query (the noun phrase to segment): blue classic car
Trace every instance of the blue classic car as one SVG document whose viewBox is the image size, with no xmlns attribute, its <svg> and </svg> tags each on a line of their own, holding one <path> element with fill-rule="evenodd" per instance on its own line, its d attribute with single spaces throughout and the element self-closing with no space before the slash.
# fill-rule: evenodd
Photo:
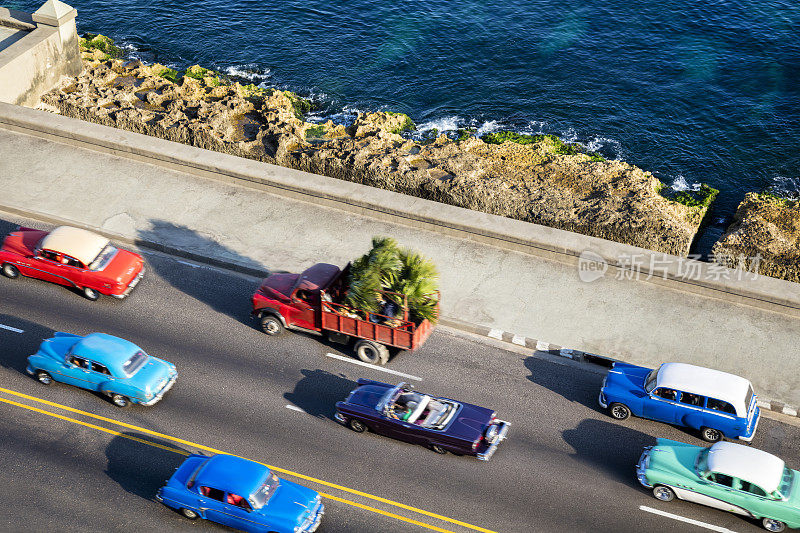
<svg viewBox="0 0 800 533">
<path fill-rule="evenodd" d="M 672 424 L 686 426 L 700 431 L 701 438 L 709 442 L 717 442 L 723 437 L 750 442 L 754 436 L 760 416 L 760 410 L 751 383 L 744 378 L 715 370 L 682 363 L 665 363 L 655 370 L 624 363 L 615 363 L 604 380 L 599 397 L 600 406 L 608 408 L 612 417 L 618 420 L 624 420 L 632 414 L 638 416 Z"/>
<path fill-rule="evenodd" d="M 46 385 L 58 381 L 108 395 L 116 406 L 125 407 L 131 402 L 149 406 L 157 403 L 173 385 L 177 377 L 176 367 L 171 363 L 147 354 L 131 342 L 104 333 L 93 333 L 84 337 L 57 331 L 54 337 L 43 341 L 37 353 L 28 357 L 27 372 Z"/>
<path fill-rule="evenodd" d="M 292 482 L 278 478 L 265 465 L 235 456 L 220 454 L 210 457 L 194 454 L 186 459 L 156 495 L 157 500 L 178 511 L 188 519 L 202 518 L 248 532 L 280 533 L 310 533 L 317 530 L 324 512 L 324 506 L 317 492 Z"/>
</svg>

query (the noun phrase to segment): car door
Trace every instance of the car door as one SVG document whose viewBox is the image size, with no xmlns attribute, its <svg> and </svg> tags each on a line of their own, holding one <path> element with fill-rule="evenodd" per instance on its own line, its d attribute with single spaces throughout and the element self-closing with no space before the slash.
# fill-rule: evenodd
<svg viewBox="0 0 800 533">
<path fill-rule="evenodd" d="M 87 388 L 94 390 L 101 391 L 102 385 L 112 379 L 113 379 L 109 370 L 105 366 L 93 361 L 87 360 L 87 366 L 89 371 L 86 375 L 89 385 Z"/>
<path fill-rule="evenodd" d="M 702 494 L 698 494 L 696 498 L 689 498 L 698 503 L 725 511 L 746 516 L 750 514 L 741 506 L 746 503 L 746 499 L 739 489 L 739 480 L 728 475 L 716 472 L 711 472 L 707 477 L 708 482 L 706 491 Z"/>
<path fill-rule="evenodd" d="M 259 516 L 252 513 L 250 506 L 245 498 L 232 493 L 227 493 L 223 502 L 221 513 L 225 514 L 227 522 L 224 523 L 231 527 L 241 530 L 252 530 L 254 526 L 260 525 Z"/>
<path fill-rule="evenodd" d="M 649 396 L 643 399 L 643 413 L 644 417 L 663 422 L 670 423 L 675 423 L 679 392 L 673 389 L 661 387 L 652 391 Z"/>
<path fill-rule="evenodd" d="M 60 273 L 59 267 L 60 255 L 56 252 L 48 250 L 39 250 L 31 263 L 30 267 L 32 276 L 46 281 L 61 284 L 63 280 L 59 277 Z"/>
<path fill-rule="evenodd" d="M 319 329 L 316 323 L 317 312 L 316 311 L 317 307 L 313 306 L 314 300 L 314 292 L 303 289 L 298 289 L 291 295 L 292 305 L 288 307 L 290 310 L 289 322 L 294 325 L 303 328 L 313 330 Z"/>
<path fill-rule="evenodd" d="M 224 525 L 228 525 L 227 516 L 223 511 L 223 501 L 225 497 L 225 491 L 215 488 L 201 485 L 198 489 L 200 495 L 199 500 L 200 510 L 205 518 Z"/>
<path fill-rule="evenodd" d="M 74 356 L 69 356 L 67 360 L 61 367 L 62 370 L 58 372 L 59 376 L 58 380 L 73 385 L 83 388 L 91 388 L 89 364 L 86 359 Z"/>
<path fill-rule="evenodd" d="M 61 279 L 63 284 L 68 285 L 84 286 L 85 269 L 83 264 L 78 260 L 70 256 L 63 254 L 59 263 L 59 270 Z"/>
<path fill-rule="evenodd" d="M 679 391 L 678 400 L 675 405 L 676 410 L 675 412 L 676 422 L 695 429 L 699 429 L 705 425 L 705 413 L 704 415 L 706 397 L 700 395 Z"/>
<path fill-rule="evenodd" d="M 724 433 L 744 433 L 746 422 L 737 420 L 735 408 L 730 403 L 712 398 L 708 398 L 704 415 L 705 421 L 704 425 L 721 431 Z"/>
</svg>

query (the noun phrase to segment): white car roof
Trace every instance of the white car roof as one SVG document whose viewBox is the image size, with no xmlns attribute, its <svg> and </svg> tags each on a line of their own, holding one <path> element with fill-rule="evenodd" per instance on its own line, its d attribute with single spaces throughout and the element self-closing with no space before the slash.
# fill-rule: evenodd
<svg viewBox="0 0 800 533">
<path fill-rule="evenodd" d="M 707 462 L 709 470 L 735 477 L 756 484 L 768 493 L 774 492 L 778 487 L 781 481 L 785 465 L 783 460 L 771 454 L 751 447 L 729 442 L 718 442 L 710 447 Z"/>
<path fill-rule="evenodd" d="M 744 404 L 751 384 L 747 379 L 731 374 L 716 370 L 683 363 L 664 363 L 659 367 L 656 382 L 656 387 L 665 387 L 725 401 L 733 405 L 739 416 L 746 416 L 749 406 Z"/>
<path fill-rule="evenodd" d="M 40 245 L 41 248 L 51 250 L 74 257 L 83 263 L 88 266 L 100 253 L 109 242 L 109 239 L 86 230 L 67 226 L 62 226 L 57 228 L 44 237 Z"/>
</svg>

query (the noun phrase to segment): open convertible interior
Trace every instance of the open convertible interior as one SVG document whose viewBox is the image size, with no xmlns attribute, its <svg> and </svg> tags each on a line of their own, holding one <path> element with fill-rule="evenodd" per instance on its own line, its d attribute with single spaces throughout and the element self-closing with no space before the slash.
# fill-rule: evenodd
<svg viewBox="0 0 800 533">
<path fill-rule="evenodd" d="M 443 399 L 439 399 L 417 392 L 402 390 L 394 401 L 387 409 L 387 413 L 390 417 L 395 418 L 430 429 L 443 429 L 452 419 L 459 405 L 455 402 Z"/>
</svg>

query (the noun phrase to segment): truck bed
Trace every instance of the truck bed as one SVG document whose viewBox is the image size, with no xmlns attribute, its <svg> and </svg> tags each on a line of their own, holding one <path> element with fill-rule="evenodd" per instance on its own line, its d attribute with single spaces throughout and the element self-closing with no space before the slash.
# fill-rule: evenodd
<svg viewBox="0 0 800 533">
<path fill-rule="evenodd" d="M 340 333 L 359 338 L 376 341 L 381 344 L 404 350 L 413 350 L 421 346 L 431 334 L 433 326 L 427 319 L 418 325 L 408 321 L 401 321 L 400 325 L 396 327 L 375 323 L 365 320 L 344 316 L 338 312 L 349 308 L 340 304 L 323 301 L 321 313 L 322 323 L 322 329 Z"/>
</svg>

